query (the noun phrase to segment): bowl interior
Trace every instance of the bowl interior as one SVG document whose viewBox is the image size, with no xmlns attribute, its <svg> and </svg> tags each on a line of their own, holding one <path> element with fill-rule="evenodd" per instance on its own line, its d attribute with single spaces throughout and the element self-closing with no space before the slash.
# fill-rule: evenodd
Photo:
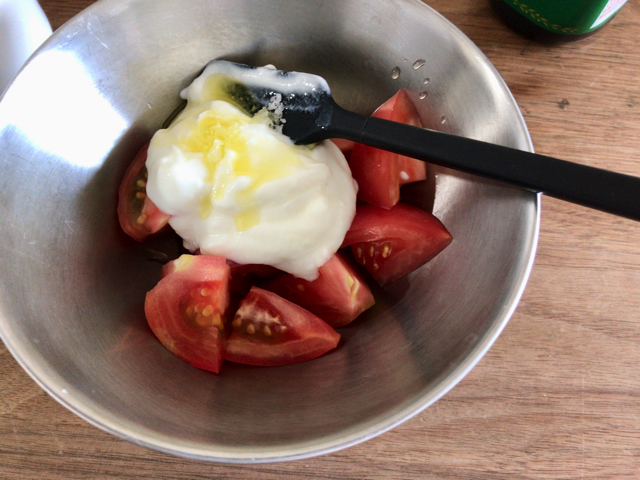
<svg viewBox="0 0 640 480">
<path fill-rule="evenodd" d="M 169 0 L 101 0 L 60 29 L 30 61 L 0 101 L 0 215 L 5 239 L 0 254 L 0 336 L 24 368 L 58 401 L 99 427 L 140 444 L 189 457 L 238 462 L 296 458 L 330 451 L 361 441 L 396 425 L 441 397 L 478 361 L 504 327 L 524 287 L 536 247 L 539 205 L 536 195 L 445 169 L 433 169 L 436 197 L 428 183 L 412 186 L 404 193 L 414 201 L 430 205 L 455 238 L 451 246 L 428 265 L 377 293 L 377 307 L 341 331 L 343 340 L 337 350 L 313 362 L 271 369 L 225 364 L 219 375 L 197 370 L 175 358 L 158 343 L 146 325 L 143 312 L 144 295 L 159 280 L 160 256 L 176 257 L 179 241 L 171 235 L 139 245 L 120 231 L 116 217 L 117 187 L 129 161 L 180 102 L 178 94 L 210 59 L 219 58 L 320 74 L 327 79 L 339 105 L 367 114 L 401 88 L 408 88 L 427 127 L 528 150 L 532 147 L 517 105 L 490 63 L 464 35 L 426 5 L 414 0 L 332 0 L 321 2 L 192 0 L 186 3 Z M 397 79 L 390 74 L 396 66 L 401 71 Z"/>
</svg>

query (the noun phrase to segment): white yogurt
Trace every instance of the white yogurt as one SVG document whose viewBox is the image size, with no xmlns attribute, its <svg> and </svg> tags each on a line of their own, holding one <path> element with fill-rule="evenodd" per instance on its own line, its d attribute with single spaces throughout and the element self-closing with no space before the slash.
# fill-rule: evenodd
<svg viewBox="0 0 640 480">
<path fill-rule="evenodd" d="M 188 100 L 187 107 L 168 129 L 159 130 L 151 141 L 146 165 L 148 170 L 147 195 L 162 211 L 173 216 L 169 223 L 184 240 L 186 248 L 192 251 L 199 249 L 203 254 L 219 255 L 238 263 L 270 265 L 308 280 L 316 278 L 318 269 L 337 251 L 354 217 L 357 187 L 343 154 L 331 141 L 323 142 L 312 148 L 293 145 L 290 139 L 270 128 L 266 112 L 261 112 L 251 118 L 229 103 L 216 99 L 216 81 L 207 70 L 182 93 Z"/>
</svg>

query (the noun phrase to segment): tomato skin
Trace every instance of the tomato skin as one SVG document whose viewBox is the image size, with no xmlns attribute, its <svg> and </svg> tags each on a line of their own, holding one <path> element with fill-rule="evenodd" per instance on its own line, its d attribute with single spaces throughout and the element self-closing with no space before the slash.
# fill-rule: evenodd
<svg viewBox="0 0 640 480">
<path fill-rule="evenodd" d="M 370 204 L 385 208 L 390 208 L 399 202 L 400 196 L 400 186 L 399 182 L 400 174 L 399 166 L 393 154 L 358 143 L 354 148 L 349 164 L 354 179 L 358 186 L 357 198 Z"/>
<path fill-rule="evenodd" d="M 451 235 L 441 222 L 433 215 L 419 208 L 399 203 L 390 209 L 386 209 L 364 204 L 358 206 L 354 220 L 343 242 L 342 247 L 350 246 L 358 263 L 364 266 L 380 285 L 384 286 L 408 274 L 429 261 L 451 243 L 452 239 Z"/>
<path fill-rule="evenodd" d="M 373 205 L 388 209 L 399 202 L 401 185 L 427 179 L 427 173 L 426 164 L 419 160 L 360 144 L 356 144 L 353 148 L 349 162 L 352 174 L 358 185 L 358 198 Z M 394 96 L 378 108 L 371 116 L 420 127 L 422 126 L 417 110 L 409 98 L 405 90 L 399 90 Z"/>
<path fill-rule="evenodd" d="M 151 236 L 164 230 L 168 223 L 170 216 L 162 212 L 146 195 L 147 170 L 145 165 L 149 143 L 147 143 L 138 153 L 127 169 L 119 188 L 118 216 L 121 227 L 130 237 L 140 242 L 144 241 Z"/>
<path fill-rule="evenodd" d="M 313 313 L 334 328 L 340 327 L 349 323 L 359 316 L 362 312 L 374 305 L 375 301 L 370 289 L 355 270 L 348 264 L 338 252 L 329 261 L 319 268 L 319 277 L 313 281 L 307 281 L 290 274 L 280 276 L 265 285 L 265 289 L 271 291 Z"/>
<path fill-rule="evenodd" d="M 219 371 L 223 360 L 224 332 L 224 319 L 229 303 L 229 267 L 223 257 L 200 255 L 202 256 L 183 255 L 163 267 L 163 277 L 153 289 L 147 293 L 145 301 L 145 313 L 149 326 L 162 344 L 175 355 L 195 367 L 215 372 Z"/>
<path fill-rule="evenodd" d="M 426 180 L 427 178 L 427 164 L 423 161 L 408 157 L 399 155 L 399 169 L 400 173 L 399 178 L 399 182 L 400 186 L 410 183 Z"/>
<path fill-rule="evenodd" d="M 254 286 L 242 302 L 231 324 L 232 332 L 224 346 L 224 359 L 234 362 L 259 366 L 275 366 L 295 364 L 316 358 L 337 346 L 341 335 L 315 315 L 273 293 Z"/>
</svg>

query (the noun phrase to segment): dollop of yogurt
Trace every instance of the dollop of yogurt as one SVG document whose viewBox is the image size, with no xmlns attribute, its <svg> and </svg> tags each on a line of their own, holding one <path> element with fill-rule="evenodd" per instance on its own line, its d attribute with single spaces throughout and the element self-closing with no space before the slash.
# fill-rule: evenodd
<svg viewBox="0 0 640 480">
<path fill-rule="evenodd" d="M 199 78 L 187 90 L 190 94 L 187 106 L 170 127 L 156 132 L 150 144 L 146 165 L 148 170 L 147 194 L 160 210 L 172 216 L 169 224 L 183 238 L 185 247 L 191 251 L 200 250 L 202 254 L 219 255 L 238 263 L 270 265 L 308 280 L 316 279 L 319 267 L 326 263 L 340 246 L 355 214 L 357 187 L 344 156 L 330 140 L 311 147 L 294 145 L 289 138 L 270 127 L 268 112 L 262 111 L 251 117 L 230 103 L 218 98 L 215 79 Z"/>
</svg>

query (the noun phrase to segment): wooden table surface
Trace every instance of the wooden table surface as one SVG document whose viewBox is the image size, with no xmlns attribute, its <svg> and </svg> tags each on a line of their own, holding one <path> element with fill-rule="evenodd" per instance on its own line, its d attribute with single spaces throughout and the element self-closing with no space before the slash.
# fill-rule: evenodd
<svg viewBox="0 0 640 480">
<path fill-rule="evenodd" d="M 150 479 L 294 479 L 457 479 L 640 478 L 640 224 L 543 197 L 539 247 L 533 270 L 521 303 L 500 338 L 473 371 L 445 397 L 417 417 L 375 439 L 330 455 L 301 461 L 253 466 L 220 465 L 181 459 L 136 446 L 93 427 L 55 402 L 30 379 L 0 342 L 0 479 L 94 479 L 121 478 Z M 537 152 L 578 162 L 640 176 L 640 4 L 631 0 L 611 23 L 598 34 L 582 42 L 556 47 L 542 46 L 518 37 L 493 17 L 486 0 L 431 0 L 427 1 L 471 38 L 497 67 L 521 107 Z M 55 30 L 93 0 L 40 0 Z"/>
</svg>

